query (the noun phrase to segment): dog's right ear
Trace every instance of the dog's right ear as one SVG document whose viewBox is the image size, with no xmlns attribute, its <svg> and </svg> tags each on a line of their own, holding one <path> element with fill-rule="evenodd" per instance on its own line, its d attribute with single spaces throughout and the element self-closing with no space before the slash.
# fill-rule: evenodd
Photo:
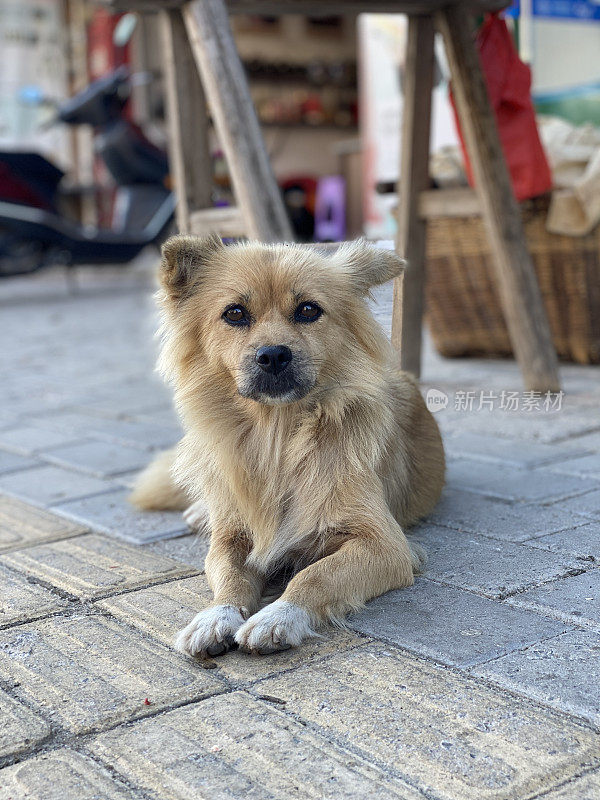
<svg viewBox="0 0 600 800">
<path fill-rule="evenodd" d="M 191 293 L 201 277 L 203 271 L 207 264 L 215 254 L 225 247 L 218 235 L 214 234 L 207 237 L 201 237 L 186 235 L 173 236 L 162 245 L 162 258 L 159 275 L 161 284 L 168 296 L 174 300 L 179 300 Z"/>
</svg>

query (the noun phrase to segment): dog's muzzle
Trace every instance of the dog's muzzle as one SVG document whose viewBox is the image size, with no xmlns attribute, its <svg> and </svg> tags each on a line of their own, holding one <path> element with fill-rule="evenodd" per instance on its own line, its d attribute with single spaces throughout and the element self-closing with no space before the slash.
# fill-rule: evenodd
<svg viewBox="0 0 600 800">
<path fill-rule="evenodd" d="M 243 377 L 238 389 L 242 396 L 267 404 L 275 404 L 293 402 L 305 396 L 314 385 L 315 379 L 310 370 L 305 358 L 293 354 L 292 350 L 285 345 L 271 345 L 258 348 L 253 356 L 245 359 L 241 372 Z"/>
</svg>

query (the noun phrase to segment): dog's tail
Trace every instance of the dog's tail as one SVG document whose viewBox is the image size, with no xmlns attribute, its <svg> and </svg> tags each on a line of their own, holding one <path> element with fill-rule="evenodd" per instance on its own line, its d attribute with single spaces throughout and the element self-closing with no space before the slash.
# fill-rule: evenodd
<svg viewBox="0 0 600 800">
<path fill-rule="evenodd" d="M 175 459 L 176 449 L 174 448 L 158 455 L 142 473 L 138 476 L 129 499 L 132 504 L 143 510 L 185 510 L 190 506 L 191 502 L 185 492 L 175 484 L 171 474 L 171 469 Z"/>
</svg>

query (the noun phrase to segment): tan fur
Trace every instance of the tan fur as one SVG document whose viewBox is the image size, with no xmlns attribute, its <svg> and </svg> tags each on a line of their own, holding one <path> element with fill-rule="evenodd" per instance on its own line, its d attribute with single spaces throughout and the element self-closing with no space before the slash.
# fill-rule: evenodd
<svg viewBox="0 0 600 800">
<path fill-rule="evenodd" d="M 172 449 L 161 454 L 139 475 L 129 500 L 142 510 L 167 510 L 184 511 L 190 506 L 190 498 L 184 490 L 177 486 L 171 476 L 171 470 L 176 457 L 176 449 Z"/>
<path fill-rule="evenodd" d="M 414 379 L 394 369 L 391 347 L 367 306 L 368 289 L 399 274 L 404 263 L 392 253 L 374 249 L 361 242 L 345 245 L 332 255 L 293 245 L 238 244 L 225 247 L 217 238 L 203 239 L 182 236 L 171 239 L 163 249 L 160 302 L 163 314 L 163 347 L 160 366 L 175 388 L 175 400 L 186 430 L 169 473 L 172 456 L 155 463 L 141 476 L 132 499 L 143 508 L 160 496 L 166 507 L 179 507 L 182 497 L 207 502 L 213 535 L 205 569 L 218 606 L 243 608 L 243 618 L 256 613 L 267 576 L 283 565 L 292 564 L 297 571 L 270 615 L 258 627 L 249 620 L 235 636 L 241 646 L 262 651 L 285 645 L 285 628 L 295 606 L 306 611 L 312 626 L 339 620 L 371 598 L 389 590 L 410 585 L 422 559 L 417 547 L 411 548 L 402 530 L 430 511 L 440 496 L 444 478 L 444 453 L 437 425 L 426 407 Z M 258 346 L 286 344 L 294 354 L 293 363 L 305 395 L 282 403 L 276 398 L 246 396 Z M 201 637 L 196 619 L 179 645 L 188 652 L 215 652 L 215 619 Z M 237 302 L 250 309 L 252 323 L 236 329 L 221 319 L 225 308 Z M 294 307 L 303 302 L 317 303 L 325 313 L 311 324 L 294 322 Z M 256 645 L 266 628 L 269 647 Z M 222 649 L 232 644 L 230 633 Z"/>
</svg>

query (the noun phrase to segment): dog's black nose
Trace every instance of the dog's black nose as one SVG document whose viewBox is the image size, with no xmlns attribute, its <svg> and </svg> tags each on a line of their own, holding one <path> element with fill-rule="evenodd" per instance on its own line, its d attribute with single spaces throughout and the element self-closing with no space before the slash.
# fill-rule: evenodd
<svg viewBox="0 0 600 800">
<path fill-rule="evenodd" d="M 292 359 L 292 352 L 289 347 L 282 345 L 264 346 L 258 349 L 255 356 L 256 363 L 267 373 L 276 375 L 283 371 L 288 366 Z"/>
</svg>

